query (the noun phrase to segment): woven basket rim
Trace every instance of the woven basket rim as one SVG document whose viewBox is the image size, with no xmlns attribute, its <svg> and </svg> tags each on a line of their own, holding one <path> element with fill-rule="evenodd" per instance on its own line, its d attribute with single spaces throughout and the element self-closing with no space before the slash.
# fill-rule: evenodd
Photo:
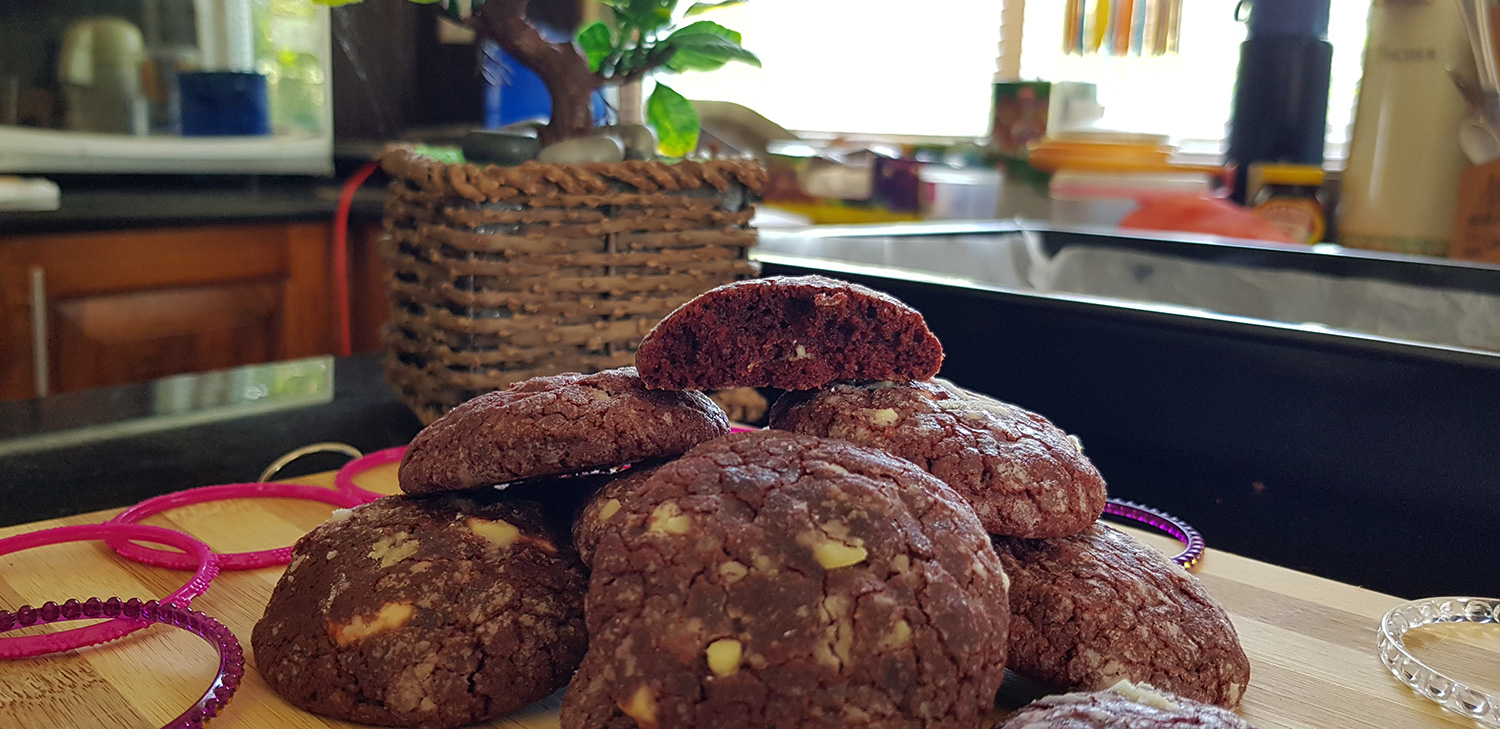
<svg viewBox="0 0 1500 729">
<path fill-rule="evenodd" d="M 444 162 L 418 153 L 409 145 L 390 145 L 379 158 L 382 169 L 393 177 L 414 185 L 426 192 L 457 196 L 475 202 L 497 202 L 521 196 L 533 197 L 557 194 L 584 194 L 603 195 L 619 192 L 621 185 L 641 193 L 666 192 L 708 188 L 724 191 L 737 183 L 756 195 L 762 191 L 768 179 L 768 173 L 757 160 L 745 158 L 716 159 L 704 161 L 684 160 L 673 163 L 631 160 L 619 162 L 570 165 L 527 161 L 515 166 L 483 165 Z"/>
</svg>

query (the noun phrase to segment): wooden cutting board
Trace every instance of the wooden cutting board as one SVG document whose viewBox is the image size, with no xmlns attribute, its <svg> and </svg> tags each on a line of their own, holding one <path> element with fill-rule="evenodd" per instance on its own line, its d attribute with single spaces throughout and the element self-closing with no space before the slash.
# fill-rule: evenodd
<svg viewBox="0 0 1500 729">
<path fill-rule="evenodd" d="M 1398 683 L 1377 660 L 1374 634 L 1379 618 L 1400 599 L 1210 549 L 1196 573 L 1230 612 L 1252 664 L 1252 680 L 1240 712 L 1261 729 L 1341 729 L 1355 727 L 1447 727 L 1474 729 L 1477 724 L 1447 712 Z M 114 643 L 65 655 L 0 662 L 0 727 L 90 727 L 131 729 L 161 725 L 195 700 L 215 672 L 217 657 L 208 645 L 185 631 L 156 626 Z M 185 573 L 146 567 L 119 558 L 98 542 L 84 542 L 42 548 L 0 558 L 0 608 L 87 596 L 161 597 L 185 580 Z M 287 545 L 328 516 L 332 506 L 291 500 L 259 499 L 192 506 L 148 520 L 196 535 L 221 552 Z M 1500 626 L 1451 626 L 1408 641 L 1429 662 L 1490 691 L 1500 691 Z M 265 569 L 223 573 L 193 607 L 221 619 L 246 644 L 282 568 Z M 244 682 L 223 715 L 211 723 L 216 729 L 355 726 L 302 713 L 273 695 L 250 666 Z M 542 728 L 557 726 L 558 696 L 484 726 Z M 101 512 L 0 530 L 0 537 L 57 525 L 100 522 L 113 512 Z M 393 466 L 362 475 L 362 486 L 384 493 L 395 492 Z M 1136 532 L 1137 536 L 1162 549 L 1174 549 L 1172 540 Z M 330 473 L 298 480 L 327 487 Z"/>
</svg>

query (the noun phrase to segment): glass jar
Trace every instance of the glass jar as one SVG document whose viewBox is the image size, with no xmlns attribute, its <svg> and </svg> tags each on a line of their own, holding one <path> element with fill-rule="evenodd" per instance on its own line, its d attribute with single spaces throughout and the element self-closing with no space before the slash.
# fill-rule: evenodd
<svg viewBox="0 0 1500 729">
<path fill-rule="evenodd" d="M 1257 215 L 1283 230 L 1296 241 L 1309 244 L 1321 242 L 1327 229 L 1327 223 L 1322 188 L 1325 176 L 1323 168 L 1316 165 L 1261 164 L 1252 166 L 1249 172 L 1249 192 L 1254 195 L 1253 207 Z"/>
</svg>

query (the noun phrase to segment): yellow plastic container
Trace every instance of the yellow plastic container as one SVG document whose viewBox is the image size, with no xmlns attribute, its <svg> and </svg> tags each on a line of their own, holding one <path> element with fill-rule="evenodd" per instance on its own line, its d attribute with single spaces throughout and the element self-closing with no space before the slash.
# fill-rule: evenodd
<svg viewBox="0 0 1500 729">
<path fill-rule="evenodd" d="M 1028 161 L 1036 169 L 1046 172 L 1069 170 L 1092 172 L 1202 172 L 1217 174 L 1221 168 L 1213 165 L 1189 165 L 1174 163 L 1172 157 L 1176 150 L 1164 135 L 1137 134 L 1114 132 L 1095 131 L 1091 132 L 1069 132 L 1039 140 L 1030 146 Z"/>
</svg>

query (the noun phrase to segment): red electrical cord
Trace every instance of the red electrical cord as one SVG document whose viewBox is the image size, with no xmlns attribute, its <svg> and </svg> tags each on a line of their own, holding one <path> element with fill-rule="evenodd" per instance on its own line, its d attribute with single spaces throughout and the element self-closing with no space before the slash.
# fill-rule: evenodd
<svg viewBox="0 0 1500 729">
<path fill-rule="evenodd" d="M 355 193 L 379 167 L 378 161 L 370 160 L 357 169 L 343 184 L 334 219 L 333 256 L 333 272 L 337 310 L 337 320 L 340 356 L 352 355 L 351 308 L 348 274 L 348 231 L 350 211 Z"/>
</svg>

